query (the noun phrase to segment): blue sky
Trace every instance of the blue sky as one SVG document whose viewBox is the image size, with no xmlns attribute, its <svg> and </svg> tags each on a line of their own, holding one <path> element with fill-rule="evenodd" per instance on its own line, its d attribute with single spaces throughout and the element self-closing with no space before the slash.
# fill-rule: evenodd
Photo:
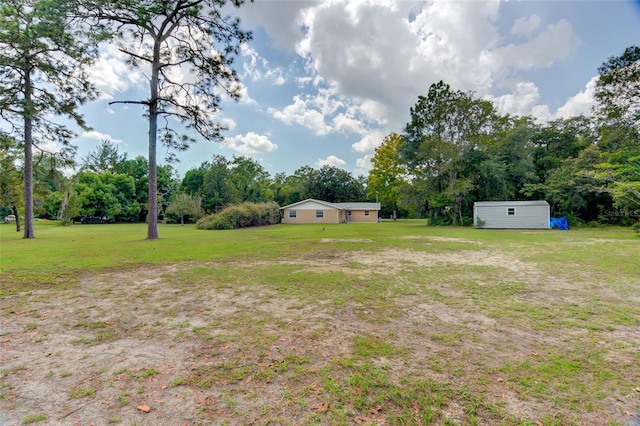
<svg viewBox="0 0 640 426">
<path fill-rule="evenodd" d="M 225 101 L 215 119 L 229 126 L 222 144 L 200 140 L 187 151 L 178 153 L 180 175 L 217 155 L 247 155 L 258 161 L 273 175 L 279 172 L 291 173 L 304 164 L 316 168 L 328 163 L 358 175 L 367 173 L 374 150 L 388 133 L 401 131 L 409 119 L 409 109 L 436 81 L 443 80 L 455 89 L 474 91 L 478 97 L 492 100 L 501 113 L 531 115 L 542 121 L 588 113 L 593 103 L 593 90 L 598 67 L 610 57 L 620 55 L 627 46 L 640 44 L 640 1 L 462 1 L 332 0 L 328 1 L 258 0 L 235 11 L 254 36 L 236 60 L 235 68 L 241 76 L 243 97 L 241 102 Z M 78 160 L 108 138 L 130 157 L 147 154 L 147 123 L 140 105 L 108 105 L 109 100 L 144 99 L 149 95 L 144 70 L 129 70 L 114 46 L 104 46 L 102 57 L 90 73 L 102 96 L 81 108 L 93 131 L 81 133 L 74 143 L 79 147 Z M 159 148 L 158 160 L 161 164 L 165 150 Z"/>
</svg>

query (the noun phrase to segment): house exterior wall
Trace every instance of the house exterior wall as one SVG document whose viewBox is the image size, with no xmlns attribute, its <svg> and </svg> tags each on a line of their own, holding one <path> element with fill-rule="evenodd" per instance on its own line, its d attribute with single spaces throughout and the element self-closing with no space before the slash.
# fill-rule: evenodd
<svg viewBox="0 0 640 426">
<path fill-rule="evenodd" d="M 377 222 L 378 218 L 378 210 L 367 210 L 369 213 L 369 215 L 365 215 L 365 210 L 350 210 L 351 215 L 347 215 L 347 222 Z"/>
<path fill-rule="evenodd" d="M 330 224 L 341 223 L 340 216 L 340 211 L 336 209 L 329 209 L 325 206 L 319 206 L 322 208 L 307 209 L 306 206 L 295 206 L 297 207 L 284 209 L 283 223 L 296 224 L 294 223 L 306 224 L 321 223 Z M 323 218 L 321 219 L 316 217 L 316 213 L 317 209 L 323 211 Z M 290 211 L 296 211 L 296 218 L 290 218 Z"/>
<path fill-rule="evenodd" d="M 283 223 L 292 224 L 299 223 L 297 224 L 321 223 L 332 224 L 352 222 L 378 222 L 379 203 L 358 202 L 354 203 L 330 203 L 313 199 L 308 199 L 281 208 L 283 212 Z M 316 214 L 317 211 L 323 211 L 323 218 L 318 218 Z M 291 212 L 295 212 L 295 217 L 291 217 Z M 368 211 L 368 216 L 364 213 Z M 351 215 L 347 214 L 350 210 Z"/>
<path fill-rule="evenodd" d="M 474 224 L 476 228 L 499 229 L 549 229 L 550 215 L 550 211 L 549 204 L 545 201 L 519 201 L 517 202 L 478 202 L 474 203 Z"/>
</svg>

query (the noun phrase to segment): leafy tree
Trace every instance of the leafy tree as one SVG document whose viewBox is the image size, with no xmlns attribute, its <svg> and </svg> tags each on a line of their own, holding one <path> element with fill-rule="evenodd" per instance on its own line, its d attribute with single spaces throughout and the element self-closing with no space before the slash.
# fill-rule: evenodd
<svg viewBox="0 0 640 426">
<path fill-rule="evenodd" d="M 204 176 L 206 168 L 208 163 L 206 162 L 200 165 L 197 169 L 191 169 L 186 172 L 184 177 L 181 182 L 180 190 L 190 195 L 199 194 L 202 190 L 204 182 Z"/>
<path fill-rule="evenodd" d="M 466 153 L 477 149 L 493 137 L 499 128 L 499 118 L 492 103 L 484 100 L 476 99 L 472 93 L 452 90 L 448 84 L 441 81 L 431 85 L 427 96 L 419 96 L 418 101 L 411 109 L 411 121 L 405 126 L 405 143 L 401 145 L 400 155 L 413 177 L 413 183 L 416 188 L 420 188 L 420 194 L 426 201 L 426 206 L 430 213 L 430 223 L 463 223 L 463 208 L 470 206 L 472 192 L 474 188 L 474 175 L 464 172 L 469 170 L 464 160 Z"/>
<path fill-rule="evenodd" d="M 22 207 L 22 196 L 21 192 L 22 182 L 22 174 L 17 166 L 20 148 L 18 143 L 14 138 L 0 134 L 0 206 L 8 209 L 16 218 L 16 231 L 21 232 L 19 209 Z"/>
<path fill-rule="evenodd" d="M 504 125 L 494 138 L 487 139 L 479 149 L 467 151 L 465 155 L 465 160 L 468 164 L 465 173 L 475 175 L 473 200 L 486 201 L 513 200 L 524 198 L 521 192 L 524 185 L 528 183 L 536 183 L 538 179 L 535 173 L 532 153 L 533 147 L 532 140 L 538 128 L 529 118 L 509 117 L 504 117 Z"/>
<path fill-rule="evenodd" d="M 640 84 L 640 46 L 630 46 L 619 56 L 610 58 L 598 68 L 599 76 L 596 86 L 595 96 L 597 103 L 594 109 L 595 115 L 603 125 L 620 124 L 633 127 L 640 132 Z"/>
<path fill-rule="evenodd" d="M 129 56 L 132 67 L 143 64 L 149 68 L 149 96 L 147 100 L 123 102 L 146 105 L 149 123 L 149 157 L 148 224 L 147 239 L 158 239 L 157 219 L 158 215 L 156 150 L 158 133 L 158 117 L 165 117 L 165 126 L 161 130 L 163 143 L 174 149 L 186 149 L 194 140 L 184 135 L 180 136 L 177 131 L 169 126 L 170 117 L 176 119 L 208 140 L 219 140 L 224 127 L 211 121 L 221 104 L 221 91 L 237 100 L 240 96 L 237 73 L 230 67 L 242 44 L 250 39 L 250 33 L 242 31 L 239 26 L 239 20 L 221 16 L 221 11 L 227 0 L 179 0 L 171 2 L 163 0 L 118 0 L 110 2 L 96 1 L 87 1 L 88 10 L 95 11 L 95 16 L 114 25 L 120 50 Z M 181 82 L 175 78 L 176 72 L 189 75 Z M 242 0 L 233 0 L 232 4 L 239 7 Z"/>
<path fill-rule="evenodd" d="M 317 171 L 309 166 L 302 166 L 294 171 L 292 175 L 286 176 L 283 174 L 276 175 L 274 180 L 278 186 L 274 192 L 275 194 L 275 200 L 281 205 L 288 205 L 305 199 L 310 198 L 309 191 L 309 184 L 312 178 Z"/>
<path fill-rule="evenodd" d="M 135 185 L 133 177 L 122 174 L 114 174 L 107 172 L 100 174 L 89 172 L 80 172 L 77 177 L 77 182 L 70 203 L 73 207 L 73 215 L 109 216 L 119 220 L 129 220 L 138 213 L 139 207 L 135 199 Z"/>
<path fill-rule="evenodd" d="M 308 197 L 322 200 L 330 202 L 345 202 L 361 200 L 364 194 L 364 189 L 360 182 L 356 179 L 348 172 L 333 166 L 325 165 L 320 169 L 313 172 L 308 182 Z"/>
<path fill-rule="evenodd" d="M 376 148 L 374 156 L 371 161 L 373 166 L 369 173 L 367 191 L 371 195 L 376 194 L 376 199 L 381 202 L 382 206 L 386 206 L 391 209 L 393 219 L 397 219 L 397 212 L 399 201 L 399 188 L 406 182 L 407 176 L 407 171 L 406 166 L 400 163 L 398 153 L 403 140 L 401 135 L 392 132 L 390 135 L 386 136 L 381 145 Z"/>
<path fill-rule="evenodd" d="M 269 174 L 260 163 L 248 157 L 244 156 L 234 157 L 230 164 L 230 179 L 241 202 L 264 202 L 273 201 L 273 193 L 270 187 L 271 182 Z"/>
<path fill-rule="evenodd" d="M 73 154 L 69 141 L 74 133 L 66 126 L 50 121 L 51 116 L 65 115 L 82 128 L 87 127 L 76 107 L 93 97 L 95 93 L 87 78 L 85 67 L 95 58 L 97 51 L 95 43 L 73 18 L 76 7 L 73 1 L 27 0 L 4 0 L 0 6 L 0 118 L 10 126 L 12 135 L 19 135 L 24 149 L 24 238 L 35 238 L 33 223 L 34 216 L 33 197 L 33 147 L 42 147 L 46 141 L 62 145 L 61 154 Z"/>
<path fill-rule="evenodd" d="M 536 131 L 532 137 L 533 151 L 533 160 L 536 168 L 536 172 L 540 180 L 544 181 L 551 171 L 561 166 L 566 158 L 576 158 L 583 149 L 595 142 L 596 138 L 592 124 L 588 118 L 581 116 L 567 119 L 560 119 L 552 121 L 542 126 Z"/>
<path fill-rule="evenodd" d="M 81 169 L 99 174 L 105 172 L 110 172 L 119 173 L 123 171 L 124 165 L 123 163 L 127 161 L 127 154 L 120 154 L 117 146 L 108 140 L 103 140 L 100 146 L 86 155 L 82 160 Z"/>
<path fill-rule="evenodd" d="M 203 205 L 206 211 L 212 213 L 217 212 L 229 204 L 237 203 L 241 199 L 237 195 L 231 181 L 230 162 L 224 157 L 216 154 L 207 165 L 204 171 L 203 184 L 200 193 Z"/>
<path fill-rule="evenodd" d="M 180 217 L 181 224 L 184 225 L 185 216 L 186 217 L 198 220 L 204 213 L 201 204 L 201 200 L 198 196 L 194 196 L 184 193 L 177 193 L 169 204 L 166 210 L 166 214 Z"/>
</svg>

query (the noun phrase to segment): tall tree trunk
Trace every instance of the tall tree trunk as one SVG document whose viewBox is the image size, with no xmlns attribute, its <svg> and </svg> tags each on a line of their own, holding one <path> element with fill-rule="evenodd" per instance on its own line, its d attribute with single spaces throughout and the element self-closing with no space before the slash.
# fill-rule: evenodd
<svg viewBox="0 0 640 426">
<path fill-rule="evenodd" d="M 61 203 L 60 209 L 58 215 L 60 220 L 66 219 L 67 214 L 67 210 L 70 198 L 71 192 L 71 190 L 67 190 L 63 199 Z"/>
<path fill-rule="evenodd" d="M 157 139 L 158 101 L 158 85 L 160 49 L 160 40 L 156 39 L 154 43 L 154 60 L 152 66 L 150 85 L 150 90 L 151 94 L 149 104 L 149 138 L 148 155 L 149 171 L 148 200 L 149 204 L 148 213 L 148 228 L 147 239 L 159 239 L 157 223 L 158 216 L 157 193 L 157 161 L 156 157 Z"/>
<path fill-rule="evenodd" d="M 12 207 L 13 215 L 15 216 L 16 226 L 16 231 L 19 232 L 21 231 L 21 227 L 19 213 L 16 205 L 13 205 Z"/>
<path fill-rule="evenodd" d="M 33 157 L 32 144 L 33 140 L 32 131 L 32 123 L 33 113 L 32 96 L 31 67 L 27 64 L 24 70 L 25 76 L 24 97 L 24 138 L 24 222 L 24 239 L 35 238 L 34 227 L 33 202 Z"/>
</svg>

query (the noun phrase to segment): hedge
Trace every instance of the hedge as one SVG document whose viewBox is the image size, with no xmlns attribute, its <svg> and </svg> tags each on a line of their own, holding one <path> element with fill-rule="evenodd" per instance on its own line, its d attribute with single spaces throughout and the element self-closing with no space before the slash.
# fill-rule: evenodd
<svg viewBox="0 0 640 426">
<path fill-rule="evenodd" d="M 276 224 L 280 222 L 282 217 L 279 205 L 275 202 L 263 203 L 254 203 L 246 202 L 241 204 L 233 205 L 227 207 L 218 213 L 205 216 L 199 219 L 196 224 L 197 229 L 217 230 L 226 229 L 233 229 Z"/>
</svg>

